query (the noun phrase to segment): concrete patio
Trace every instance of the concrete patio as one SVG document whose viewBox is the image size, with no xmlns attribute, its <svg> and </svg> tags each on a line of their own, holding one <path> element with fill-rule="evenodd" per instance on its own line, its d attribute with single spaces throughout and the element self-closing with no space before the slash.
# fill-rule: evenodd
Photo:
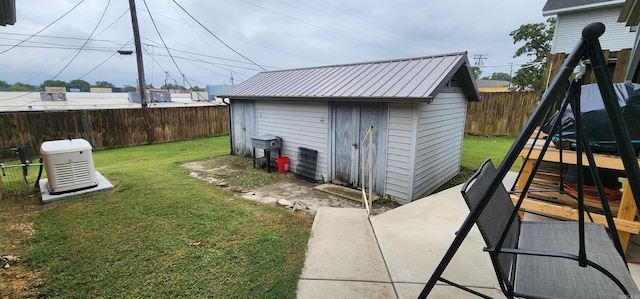
<svg viewBox="0 0 640 299">
<path fill-rule="evenodd" d="M 369 218 L 364 209 L 344 208 L 320 208 L 317 212 L 308 246 L 304 267 L 298 284 L 297 297 L 302 299 L 311 298 L 416 298 L 453 240 L 456 232 L 469 211 L 459 191 L 460 185 L 425 198 Z M 474 226 L 442 277 L 470 287 L 490 296 L 503 298 L 488 255 L 481 250 L 485 245 L 478 229 Z M 438 298 L 478 298 L 471 294 L 444 284 L 438 284 L 429 297 Z M 637 285 L 640 280 L 640 265 L 631 262 L 628 266 Z M 631 242 L 627 256 L 631 259 L 636 259 L 637 246 Z M 510 186 L 515 178 L 515 174 L 509 174 L 505 180 L 505 186 Z"/>
</svg>

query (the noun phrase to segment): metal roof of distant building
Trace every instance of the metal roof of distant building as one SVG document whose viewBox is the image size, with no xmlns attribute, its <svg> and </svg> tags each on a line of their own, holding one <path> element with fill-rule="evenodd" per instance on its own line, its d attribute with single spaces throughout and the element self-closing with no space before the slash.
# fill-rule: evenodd
<svg viewBox="0 0 640 299">
<path fill-rule="evenodd" d="M 476 80 L 476 85 L 477 83 L 478 88 L 487 87 L 508 87 L 510 84 L 510 82 L 505 80 L 496 80 L 478 79 L 480 80 Z"/>
<path fill-rule="evenodd" d="M 352 100 L 365 98 L 390 99 L 411 99 L 432 98 L 439 93 L 454 76 L 459 80 L 467 96 L 470 101 L 478 101 L 480 97 L 474 82 L 466 52 L 401 59 L 315 67 L 261 72 L 223 93 L 219 97 L 251 99 L 277 98 L 281 99 L 294 98 L 334 99 L 339 98 Z"/>
<path fill-rule="evenodd" d="M 32 111 L 56 111 L 79 110 L 102 109 L 110 109 L 141 108 L 141 104 L 128 102 L 128 93 L 101 93 L 79 92 L 66 92 L 67 101 L 42 101 L 40 97 L 40 92 L 4 92 L 0 91 L 0 113 L 9 112 Z M 148 108 L 175 107 L 198 107 L 216 105 L 222 105 L 222 102 L 198 102 L 191 100 L 191 94 L 177 94 L 173 93 L 171 102 L 149 103 Z"/>
<path fill-rule="evenodd" d="M 556 14 L 560 12 L 580 10 L 612 5 L 621 4 L 625 2 L 624 0 L 548 0 L 542 10 L 544 16 Z"/>
</svg>

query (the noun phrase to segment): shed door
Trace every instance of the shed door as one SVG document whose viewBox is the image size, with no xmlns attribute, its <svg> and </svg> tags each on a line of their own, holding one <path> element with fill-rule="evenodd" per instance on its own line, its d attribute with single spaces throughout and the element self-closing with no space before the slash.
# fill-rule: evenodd
<svg viewBox="0 0 640 299">
<path fill-rule="evenodd" d="M 373 125 L 373 149 L 372 153 L 373 169 L 373 191 L 378 194 L 383 194 L 385 177 L 386 159 L 387 103 L 368 103 L 364 104 L 354 103 L 334 103 L 333 107 L 334 115 L 334 141 L 335 163 L 333 181 L 337 183 L 360 188 L 362 183 L 361 164 L 361 143 L 369 128 Z M 368 155 L 369 145 L 368 141 L 364 144 L 365 150 L 365 177 L 365 183 L 368 184 L 369 175 L 368 170 Z"/>
<path fill-rule="evenodd" d="M 232 125 L 233 147 L 235 155 L 244 156 L 250 156 L 252 153 L 252 142 L 251 138 L 256 135 L 256 118 L 255 101 L 251 100 L 232 100 Z"/>
</svg>

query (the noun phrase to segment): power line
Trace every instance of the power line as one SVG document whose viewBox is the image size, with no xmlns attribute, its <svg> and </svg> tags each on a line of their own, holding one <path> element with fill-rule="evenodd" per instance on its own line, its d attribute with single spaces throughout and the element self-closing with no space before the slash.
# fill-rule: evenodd
<svg viewBox="0 0 640 299">
<path fill-rule="evenodd" d="M 115 51 L 107 58 L 90 70 L 78 78 L 78 79 L 82 79 L 83 78 L 89 74 L 94 71 L 105 63 L 118 53 L 118 51 Z M 119 50 L 121 50 L 125 47 L 130 44 L 133 39 L 134 38 L 130 39 L 128 43 L 122 46 Z"/>
<path fill-rule="evenodd" d="M 250 62 L 233 59 L 226 58 L 222 57 L 199 53 L 183 50 L 178 49 L 169 47 L 172 51 L 195 55 L 210 58 L 221 60 L 245 64 L 251 64 L 255 65 L 256 64 Z M 161 44 L 157 42 L 147 38 L 143 38 L 151 43 L 159 44 Z M 270 66 L 266 66 L 271 68 L 275 68 L 277 67 Z"/>
<path fill-rule="evenodd" d="M 223 41 L 217 36 L 194 17 L 187 11 L 178 3 L 174 0 L 172 1 L 179 7 L 190 17 L 204 29 L 208 32 L 220 42 L 224 45 L 229 49 L 234 52 L 248 61 L 249 61 L 263 70 L 266 71 L 266 69 L 261 66 L 239 52 L 227 44 Z"/>
<path fill-rule="evenodd" d="M 325 31 L 341 36 L 345 38 L 365 44 L 378 48 L 385 50 L 392 50 L 361 40 L 345 35 L 339 32 L 334 31 L 305 21 L 285 14 L 279 12 L 257 4 L 250 2 L 246 0 L 241 0 L 241 1 L 253 6 L 269 11 L 273 13 L 296 21 L 305 24 L 319 29 Z"/>
<path fill-rule="evenodd" d="M 82 37 L 57 36 L 49 35 L 38 35 L 34 37 L 43 38 L 59 39 L 76 40 L 86 40 L 86 38 Z M 95 42 L 107 42 L 115 44 L 120 45 L 123 43 L 112 40 L 104 39 L 97 39 L 93 38 L 89 40 Z M 0 32 L 0 35 L 6 35 L 27 36 L 31 36 L 31 34 L 17 33 L 10 33 Z M 100 34 L 96 34 L 97 37 Z M 35 43 L 37 42 L 33 41 L 31 41 Z M 41 43 L 43 42 L 38 42 Z"/>
<path fill-rule="evenodd" d="M 39 31 L 35 33 L 26 39 L 11 47 L 1 52 L 0 53 L 1 54 L 3 54 L 11 50 L 34 37 L 35 36 L 48 28 L 57 22 L 68 14 L 76 8 L 82 3 L 85 1 L 83 0 L 79 2 L 69 10 L 57 19 Z"/>
<path fill-rule="evenodd" d="M 124 16 L 125 16 L 129 9 L 127 8 L 119 17 L 107 26 L 100 32 L 97 35 L 96 33 L 96 37 L 101 35 L 103 33 L 110 27 L 116 23 L 118 21 Z"/>
<path fill-rule="evenodd" d="M 83 48 L 84 48 L 91 38 L 99 26 L 103 19 L 107 11 L 111 1 L 109 0 L 108 0 L 107 4 L 101 16 L 93 30 L 89 36 L 80 48 L 67 64 L 52 78 L 52 80 L 58 77 L 75 59 L 81 53 Z"/>
<path fill-rule="evenodd" d="M 146 8 L 151 20 L 154 27 L 166 50 L 174 64 L 179 73 L 182 75 L 183 73 L 179 67 L 172 54 L 165 42 L 158 28 L 146 2 L 146 0 L 142 0 Z"/>
<path fill-rule="evenodd" d="M 215 48 L 210 45 L 201 35 L 187 19 L 181 14 L 178 11 L 173 5 L 169 5 L 175 13 L 180 16 L 180 17 L 184 22 L 184 23 L 188 25 L 191 29 L 200 39 L 203 43 L 205 45 L 212 51 L 217 55 L 219 55 Z"/>
</svg>

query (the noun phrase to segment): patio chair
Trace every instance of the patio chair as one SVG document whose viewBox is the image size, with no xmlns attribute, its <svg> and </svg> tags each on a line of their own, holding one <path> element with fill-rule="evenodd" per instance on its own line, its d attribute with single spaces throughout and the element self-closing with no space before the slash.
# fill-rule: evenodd
<svg viewBox="0 0 640 299">
<path fill-rule="evenodd" d="M 484 250 L 489 253 L 502 291 L 507 297 L 548 298 L 640 298 L 640 292 L 632 279 L 625 262 L 613 245 L 603 225 L 592 223 L 585 223 L 585 245 L 588 263 L 584 266 L 579 265 L 579 227 L 577 221 L 522 221 L 518 215 L 510 195 L 501 183 L 478 218 L 476 223 L 487 246 Z M 490 191 L 489 187 L 497 174 L 496 169 L 490 159 L 487 159 L 480 168 L 462 187 L 462 194 L 470 210 L 477 209 L 483 195 Z"/>
<path fill-rule="evenodd" d="M 484 238 L 502 291 L 507 297 L 559 298 L 640 298 L 640 292 L 632 280 L 624 259 L 624 255 L 607 200 L 601 190 L 602 185 L 589 143 L 583 132 L 580 114 L 576 114 L 576 165 L 582 165 L 583 150 L 601 198 L 601 204 L 612 238 L 610 239 L 603 225 L 586 222 L 583 195 L 584 178 L 578 171 L 578 221 L 552 222 L 524 222 L 519 218 L 518 211 L 527 192 L 551 139 L 546 140 L 542 152 L 533 166 L 530 176 L 522 190 L 517 190 L 521 195 L 515 206 L 501 182 L 518 158 L 533 133 L 559 101 L 574 68 L 582 59 L 589 59 L 600 91 L 610 125 L 636 206 L 640 206 L 640 168 L 622 114 L 598 38 L 606 32 L 603 23 L 591 23 L 583 29 L 582 36 L 547 89 L 497 170 L 487 161 L 465 186 L 463 194 L 471 211 L 465 219 L 450 246 L 423 289 L 418 298 L 426 298 L 438 282 L 448 283 L 480 296 L 488 297 L 441 277 L 473 226 L 478 226 Z M 570 85 L 569 93 L 562 104 L 564 110 L 569 103 L 574 111 L 580 111 L 576 93 L 572 93 Z M 571 83 L 579 85 L 579 76 Z"/>
</svg>

